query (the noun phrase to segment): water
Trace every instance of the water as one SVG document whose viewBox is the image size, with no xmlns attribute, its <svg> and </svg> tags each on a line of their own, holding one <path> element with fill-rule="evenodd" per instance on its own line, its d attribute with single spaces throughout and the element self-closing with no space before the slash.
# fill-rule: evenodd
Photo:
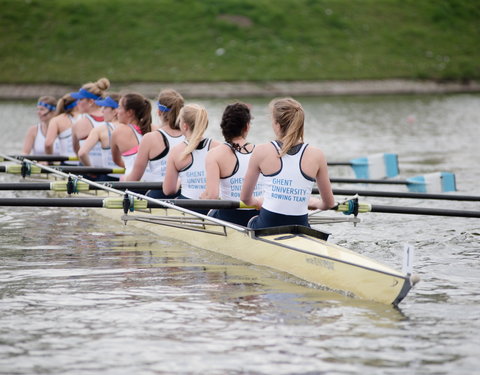
<svg viewBox="0 0 480 375">
<path fill-rule="evenodd" d="M 332 241 L 401 269 L 403 245 L 408 242 L 416 247 L 414 270 L 422 279 L 398 308 L 351 299 L 304 285 L 288 275 L 244 263 L 115 222 L 102 221 L 90 211 L 81 209 L 0 208 L 0 374 L 318 374 L 472 374 L 478 372 L 480 343 L 480 219 L 381 214 L 364 214 L 357 228 L 347 223 L 326 227 L 332 234 Z M 342 161 L 379 152 L 398 152 L 402 177 L 437 171 L 455 172 L 460 193 L 480 195 L 479 182 L 480 95 L 456 95 L 452 96 L 403 96 L 302 99 L 307 115 L 306 139 L 324 149 L 329 160 Z M 35 104 L 1 102 L 2 152 L 19 152 L 27 126 L 35 123 Z M 266 142 L 272 133 L 264 99 L 251 99 L 255 116 L 250 137 L 253 142 Z M 480 203 L 367 198 L 368 203 L 480 210 Z M 209 134 L 220 139 L 219 118 L 226 100 L 202 101 L 211 115 Z M 42 192 L 0 192 L 0 197 L 43 196 Z M 351 172 L 343 167 L 331 167 L 331 176 L 350 176 Z M 0 181 L 18 181 L 18 177 L 3 175 Z M 384 187 L 380 190 L 403 190 L 400 186 Z"/>
</svg>

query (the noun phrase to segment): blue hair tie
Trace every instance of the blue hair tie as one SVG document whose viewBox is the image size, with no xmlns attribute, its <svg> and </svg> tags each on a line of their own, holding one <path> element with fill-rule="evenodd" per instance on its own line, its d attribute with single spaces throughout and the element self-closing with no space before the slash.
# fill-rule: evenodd
<svg viewBox="0 0 480 375">
<path fill-rule="evenodd" d="M 169 112 L 170 110 L 171 109 L 159 103 L 157 105 L 159 110 L 162 112 Z"/>
<path fill-rule="evenodd" d="M 69 104 L 64 107 L 66 111 L 67 110 L 74 108 L 77 104 L 77 100 L 74 100 L 73 102 Z"/>
<path fill-rule="evenodd" d="M 54 105 L 52 105 L 42 101 L 39 101 L 37 104 L 37 106 L 41 106 L 48 109 L 50 111 L 54 111 L 56 110 L 56 106 Z"/>
</svg>

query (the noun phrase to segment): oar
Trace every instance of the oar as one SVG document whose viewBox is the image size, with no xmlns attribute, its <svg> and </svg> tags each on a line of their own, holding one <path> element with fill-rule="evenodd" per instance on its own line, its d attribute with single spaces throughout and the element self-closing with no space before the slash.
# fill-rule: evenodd
<svg viewBox="0 0 480 375">
<path fill-rule="evenodd" d="M 123 209 L 124 198 L 119 198 L 109 197 L 107 198 L 0 198 L 0 206 L 13 206 L 36 207 L 63 207 L 86 208 L 100 208 Z M 162 200 L 158 199 L 156 202 L 138 199 L 133 199 L 133 209 L 165 208 L 165 203 L 178 207 L 193 209 L 227 209 L 250 208 L 242 202 L 223 200 L 192 200 L 186 199 Z"/>
<path fill-rule="evenodd" d="M 458 209 L 444 209 L 420 207 L 387 206 L 383 205 L 374 205 L 366 203 L 358 203 L 358 213 L 375 212 L 380 213 L 403 214 L 421 215 L 438 216 L 461 217 L 480 218 L 480 211 L 473 211 Z M 334 210 L 347 213 L 351 213 L 352 209 L 349 201 L 338 205 Z"/>
<path fill-rule="evenodd" d="M 114 198 L 110 197 L 108 198 L 0 198 L 0 206 L 17 206 L 40 207 L 68 207 L 101 208 L 120 209 L 124 208 L 124 198 Z M 179 207 L 189 209 L 227 209 L 250 208 L 241 202 L 222 200 L 197 200 L 177 199 L 171 200 L 151 199 L 147 200 L 143 199 L 134 199 L 131 203 L 131 208 L 138 210 L 152 208 L 163 208 L 167 205 L 175 208 Z M 480 211 L 474 211 L 455 209 L 445 209 L 418 207 L 388 206 L 380 205 L 374 205 L 366 203 L 358 203 L 358 213 L 365 213 L 369 212 L 380 213 L 403 214 L 458 217 L 480 218 Z M 341 212 L 348 212 L 350 208 L 345 204 L 341 204 L 333 210 Z"/>
<path fill-rule="evenodd" d="M 21 160 L 25 158 L 32 160 L 38 161 L 55 162 L 75 161 L 79 160 L 77 156 L 73 156 L 51 155 L 8 155 L 12 158 L 13 158 Z M 9 160 L 2 157 L 0 157 L 0 162 Z"/>
<path fill-rule="evenodd" d="M 74 186 L 72 182 L 61 180 L 56 181 L 46 182 L 38 182 L 0 183 L 0 191 L 8 190 L 25 191 L 34 190 L 63 192 L 74 193 L 82 191 L 97 190 L 103 189 L 103 187 L 93 186 L 81 181 L 76 182 Z M 128 189 L 133 191 L 158 190 L 162 189 L 162 182 L 139 182 L 133 181 L 125 182 L 109 181 L 107 182 L 99 182 L 99 184 L 122 190 Z"/>
<path fill-rule="evenodd" d="M 348 162 L 328 162 L 328 166 L 350 166 L 352 167 L 357 178 L 368 179 L 374 179 L 389 178 L 397 176 L 399 174 L 398 159 L 398 155 L 389 153 L 380 153 L 372 155 L 353 159 Z"/>
<path fill-rule="evenodd" d="M 0 166 L 0 172 L 8 173 L 13 174 L 21 174 L 22 176 L 26 176 L 34 174 L 49 173 L 55 173 L 51 170 L 61 171 L 65 173 L 80 174 L 90 174 L 94 175 L 111 174 L 123 174 L 126 170 L 123 168 L 109 168 L 97 167 L 75 166 L 55 166 L 52 168 L 47 169 L 42 166 L 38 164 L 31 165 L 31 163 L 26 163 L 24 164 L 11 164 L 3 166 Z"/>
<path fill-rule="evenodd" d="M 424 175 L 408 178 L 404 180 L 398 179 L 381 179 L 337 178 L 332 178 L 329 180 L 333 183 L 354 183 L 374 184 L 397 185 L 404 185 L 412 192 L 420 192 L 424 193 L 429 192 L 433 193 L 440 192 L 445 192 L 456 191 L 455 175 L 453 173 L 445 172 L 437 172 Z"/>
<path fill-rule="evenodd" d="M 413 199 L 447 200 L 466 201 L 480 201 L 480 196 L 470 195 L 431 193 L 398 192 L 386 191 L 363 190 L 349 189 L 332 189 L 334 195 L 339 195 L 350 196 L 357 195 L 361 196 L 382 197 L 402 198 Z M 312 191 L 313 194 L 319 194 L 318 188 L 314 188 Z"/>
<path fill-rule="evenodd" d="M 416 199 L 446 200 L 465 201 L 480 201 L 480 196 L 471 195 L 449 194 L 437 194 L 404 192 L 382 191 L 368 190 L 346 189 L 333 189 L 333 194 L 338 195 L 350 196 L 357 195 L 361 196 L 382 197 Z M 8 191 L 12 190 L 19 191 L 33 191 L 35 190 L 65 192 L 76 192 L 94 190 L 100 190 L 101 188 L 96 186 L 92 186 L 84 182 L 78 181 L 76 186 L 72 186 L 70 191 L 68 181 L 59 180 L 48 182 L 36 182 L 0 183 L 0 191 Z M 108 182 L 100 182 L 101 185 L 106 185 L 119 190 L 143 191 L 148 190 L 162 190 L 162 182 L 141 182 L 135 181 L 121 182 Z M 312 191 L 313 194 L 319 194 L 318 188 L 314 188 Z"/>
</svg>

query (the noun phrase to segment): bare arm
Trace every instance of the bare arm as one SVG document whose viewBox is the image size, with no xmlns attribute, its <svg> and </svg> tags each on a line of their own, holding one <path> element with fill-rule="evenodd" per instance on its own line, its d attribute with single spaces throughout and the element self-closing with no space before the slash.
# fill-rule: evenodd
<svg viewBox="0 0 480 375">
<path fill-rule="evenodd" d="M 87 138 L 80 148 L 77 154 L 78 154 L 79 159 L 83 165 L 89 166 L 91 165 L 90 160 L 88 155 L 90 151 L 101 139 L 101 127 L 99 127 L 92 130 Z"/>
<path fill-rule="evenodd" d="M 180 156 L 180 154 L 183 150 L 183 148 L 180 149 L 177 144 L 177 146 L 173 148 L 167 160 L 166 174 L 163 183 L 163 191 L 165 195 L 172 195 L 178 191 L 178 181 L 179 173 L 177 167 L 175 163 L 175 159 Z"/>
<path fill-rule="evenodd" d="M 335 206 L 336 203 L 333 194 L 328 172 L 328 168 L 326 159 L 323 153 L 318 149 L 318 154 L 316 162 L 319 167 L 316 175 L 316 179 L 318 187 L 320 192 L 321 200 L 317 198 L 311 198 L 309 202 L 309 208 L 314 209 L 327 210 Z"/>
<path fill-rule="evenodd" d="M 59 126 L 58 121 L 60 120 L 56 117 L 54 117 L 49 123 L 45 140 L 45 153 L 48 154 L 53 154 L 54 148 L 53 148 L 55 140 L 57 139 L 59 132 Z"/>
<path fill-rule="evenodd" d="M 249 206 L 254 206 L 260 209 L 262 202 L 258 199 L 253 197 L 254 190 L 258 180 L 261 171 L 260 166 L 260 162 L 263 158 L 262 148 L 256 147 L 251 156 L 246 174 L 244 180 L 240 196 L 240 200 Z"/>
<path fill-rule="evenodd" d="M 22 154 L 27 155 L 32 151 L 35 140 L 35 139 L 37 132 L 37 126 L 34 125 L 29 128 L 27 132 L 22 150 Z"/>
<path fill-rule="evenodd" d="M 210 150 L 207 154 L 205 162 L 206 176 L 206 190 L 201 194 L 200 199 L 219 199 L 220 170 L 220 168 L 217 159 L 220 155 L 214 150 Z"/>
<path fill-rule="evenodd" d="M 119 133 L 120 129 L 115 129 L 112 133 L 111 146 L 111 150 L 113 162 L 119 166 L 123 168 L 125 168 L 125 164 L 124 164 L 118 144 Z"/>
</svg>

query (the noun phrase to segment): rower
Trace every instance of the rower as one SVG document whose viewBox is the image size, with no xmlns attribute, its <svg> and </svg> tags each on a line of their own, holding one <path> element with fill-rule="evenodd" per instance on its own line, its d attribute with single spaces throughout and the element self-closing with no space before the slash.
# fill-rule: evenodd
<svg viewBox="0 0 480 375">
<path fill-rule="evenodd" d="M 207 153 L 210 149 L 219 145 L 220 143 L 210 138 L 203 138 L 208 125 L 208 116 L 205 108 L 196 104 L 189 104 L 180 109 L 179 120 L 181 133 L 185 136 L 185 140 L 181 143 L 172 148 L 167 161 L 167 168 L 163 186 L 163 194 L 168 195 L 175 194 L 178 190 L 178 182 L 180 179 L 181 193 L 178 198 L 185 199 L 199 199 L 200 195 L 206 188 L 205 159 Z M 207 214 L 209 210 L 195 210 L 200 213 Z"/>
<path fill-rule="evenodd" d="M 111 151 L 113 160 L 116 165 L 125 168 L 125 174 L 128 175 L 133 167 L 140 143 L 144 135 L 152 131 L 152 124 L 151 105 L 149 100 L 139 93 L 130 93 L 122 96 L 119 102 L 119 106 L 117 112 L 119 124 L 112 134 L 111 143 Z"/>
<path fill-rule="evenodd" d="M 36 155 L 45 155 L 45 141 L 51 119 L 55 116 L 56 104 L 56 99 L 51 96 L 43 96 L 38 99 L 37 106 L 37 114 L 39 121 L 36 125 L 29 127 L 24 142 L 22 153 L 25 155 L 31 154 Z M 58 154 L 59 148 L 58 142 L 55 142 L 54 149 L 55 153 Z"/>
<path fill-rule="evenodd" d="M 227 106 L 223 113 L 220 126 L 226 143 L 214 148 L 207 153 L 205 165 L 206 167 L 206 189 L 200 198 L 205 199 L 218 199 L 240 201 L 240 193 L 248 163 L 255 146 L 246 140 L 250 127 L 252 116 L 249 108 L 245 103 L 237 102 Z M 208 215 L 213 217 L 245 226 L 252 217 L 258 215 L 260 211 L 253 209 L 215 209 L 210 211 Z M 262 188 L 261 184 L 257 183 L 253 195 L 256 197 L 260 197 L 262 193 Z"/>
<path fill-rule="evenodd" d="M 108 93 L 106 98 L 94 101 L 96 104 L 102 108 L 102 112 L 105 122 L 105 124 L 98 126 L 92 130 L 87 138 L 82 144 L 78 153 L 79 158 L 82 164 L 86 166 L 91 166 L 89 155 L 90 150 L 99 143 L 101 147 L 102 163 L 101 167 L 110 168 L 118 168 L 116 164 L 113 161 L 111 150 L 111 136 L 114 130 L 119 126 L 118 117 L 118 108 L 121 95 L 117 93 Z M 118 181 L 120 176 L 116 174 L 107 174 L 95 177 L 97 181 Z"/>
<path fill-rule="evenodd" d="M 180 129 L 177 119 L 181 109 L 184 104 L 184 98 L 176 91 L 172 89 L 165 89 L 160 92 L 157 103 L 158 113 L 161 123 L 161 127 L 145 135 L 141 140 L 133 168 L 129 174 L 125 176 L 125 181 L 148 181 L 163 182 L 166 173 L 167 157 L 171 149 L 176 145 L 184 141 L 185 138 Z M 148 191 L 147 195 L 158 199 L 169 198 L 173 198 L 176 196 L 164 196 L 162 189 Z"/>
<path fill-rule="evenodd" d="M 258 145 L 255 149 L 250 160 L 240 198 L 246 205 L 260 207 L 260 214 L 252 219 L 247 225 L 252 228 L 260 228 L 287 225 L 297 225 L 308 226 L 308 208 L 326 210 L 336 206 L 330 183 L 326 158 L 321 150 L 303 142 L 304 128 L 304 110 L 299 102 L 291 98 L 274 99 L 270 104 L 270 108 L 272 115 L 272 127 L 275 134 L 276 140 L 266 144 Z M 264 188 L 263 201 L 253 196 L 255 186 L 261 173 L 263 177 L 263 184 Z M 322 199 L 311 198 L 312 187 L 316 180 Z"/>
<path fill-rule="evenodd" d="M 77 102 L 68 92 L 57 102 L 55 117 L 50 121 L 45 142 L 45 154 L 52 154 L 54 151 L 54 144 L 58 142 L 58 151 L 59 155 L 72 157 L 77 156 L 73 148 L 72 137 L 72 128 L 79 115 L 78 111 Z M 69 165 L 78 165 L 79 161 L 67 161 L 62 164 Z"/>
<path fill-rule="evenodd" d="M 101 107 L 96 104 L 95 101 L 101 99 L 106 91 L 110 86 L 110 81 L 106 78 L 101 78 L 95 82 L 85 83 L 79 91 L 70 94 L 73 98 L 77 100 L 77 105 L 79 112 L 84 115 L 74 124 L 72 137 L 73 147 L 76 153 L 79 151 L 81 144 L 88 136 L 93 129 L 104 124 L 104 119 Z M 101 146 L 98 144 L 90 150 L 89 155 L 91 165 L 99 168 L 102 164 Z"/>
</svg>

